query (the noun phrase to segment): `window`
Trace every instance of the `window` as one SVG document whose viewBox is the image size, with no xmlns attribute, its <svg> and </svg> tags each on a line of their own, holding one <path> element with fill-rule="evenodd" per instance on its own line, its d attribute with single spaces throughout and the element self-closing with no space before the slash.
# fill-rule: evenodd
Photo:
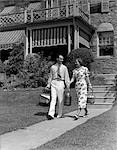
<svg viewBox="0 0 117 150">
<path fill-rule="evenodd" d="M 101 3 L 92 3 L 94 4 L 90 4 L 90 14 L 97 13 L 101 13 Z"/>
<path fill-rule="evenodd" d="M 109 0 L 102 0 L 101 7 L 102 12 L 109 12 Z"/>
<path fill-rule="evenodd" d="M 90 7 L 90 14 L 97 13 L 105 13 L 109 12 L 109 0 L 102 0 L 99 2 L 97 2 L 93 0 L 91 0 Z"/>
<path fill-rule="evenodd" d="M 113 37 L 113 32 L 109 32 L 111 31 L 107 32 L 109 31 L 105 32 L 102 32 L 98 33 L 99 44 L 98 51 L 98 55 L 101 56 L 112 56 L 114 53 L 114 44 L 113 40 L 114 42 Z"/>
</svg>

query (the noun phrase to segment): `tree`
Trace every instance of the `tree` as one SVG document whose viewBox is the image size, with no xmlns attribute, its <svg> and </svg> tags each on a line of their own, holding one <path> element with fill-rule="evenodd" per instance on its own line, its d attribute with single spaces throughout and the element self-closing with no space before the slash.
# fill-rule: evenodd
<svg viewBox="0 0 117 150">
<path fill-rule="evenodd" d="M 75 67 L 75 62 L 76 58 L 79 58 L 80 57 L 83 61 L 84 66 L 88 67 L 89 71 L 91 68 L 91 63 L 94 62 L 94 58 L 92 53 L 90 49 L 86 48 L 77 48 L 79 49 L 75 49 L 71 51 L 67 57 L 66 64 L 69 70 L 70 74 L 71 77 L 72 71 Z"/>
</svg>

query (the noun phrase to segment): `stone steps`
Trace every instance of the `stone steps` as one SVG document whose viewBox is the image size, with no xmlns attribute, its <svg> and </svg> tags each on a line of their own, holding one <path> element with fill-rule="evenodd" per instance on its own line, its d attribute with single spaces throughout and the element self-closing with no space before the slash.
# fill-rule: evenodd
<svg viewBox="0 0 117 150">
<path fill-rule="evenodd" d="M 111 84 L 107 85 L 102 85 L 96 86 L 98 85 L 94 86 L 93 87 L 93 91 L 96 92 L 102 92 L 115 91 L 115 85 L 109 85 Z"/>
<path fill-rule="evenodd" d="M 96 103 L 94 104 L 88 104 L 87 107 L 91 109 L 92 107 L 92 109 L 96 109 L 97 107 L 97 109 L 101 108 L 99 109 L 107 108 L 111 108 L 113 104 L 114 103 Z"/>
<path fill-rule="evenodd" d="M 114 91 L 96 91 L 98 92 L 94 91 L 93 93 L 95 96 L 95 98 L 108 98 L 106 99 L 110 98 L 114 98 L 116 96 L 116 92 Z M 90 92 L 90 94 L 91 94 L 91 93 Z"/>
<path fill-rule="evenodd" d="M 95 103 L 105 103 L 103 104 L 109 103 L 113 103 L 115 100 L 115 98 L 109 98 L 97 97 L 99 98 L 95 98 Z"/>
<path fill-rule="evenodd" d="M 115 101 L 116 95 L 116 84 L 115 75 L 111 74 L 106 74 L 108 75 L 104 74 L 106 75 L 100 75 L 98 76 L 103 76 L 105 80 L 106 81 L 104 85 L 94 85 L 93 88 L 93 93 L 95 97 L 95 103 L 93 105 L 89 104 L 88 103 L 88 107 L 96 108 L 111 107 L 114 101 Z"/>
</svg>

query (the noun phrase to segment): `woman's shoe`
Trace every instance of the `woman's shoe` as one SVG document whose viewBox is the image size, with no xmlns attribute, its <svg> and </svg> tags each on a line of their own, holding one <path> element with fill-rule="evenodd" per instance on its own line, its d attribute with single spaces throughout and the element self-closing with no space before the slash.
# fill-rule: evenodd
<svg viewBox="0 0 117 150">
<path fill-rule="evenodd" d="M 78 114 L 77 116 L 76 114 L 74 117 L 74 120 L 78 120 L 79 118 Z"/>
<path fill-rule="evenodd" d="M 50 115 L 49 115 L 47 116 L 48 120 L 53 120 L 55 118 Z"/>
<path fill-rule="evenodd" d="M 88 113 L 89 112 L 85 113 L 83 117 L 85 118 L 86 117 L 90 114 Z"/>
<path fill-rule="evenodd" d="M 86 114 L 85 112 L 85 116 L 89 115 L 88 111 Z"/>
</svg>

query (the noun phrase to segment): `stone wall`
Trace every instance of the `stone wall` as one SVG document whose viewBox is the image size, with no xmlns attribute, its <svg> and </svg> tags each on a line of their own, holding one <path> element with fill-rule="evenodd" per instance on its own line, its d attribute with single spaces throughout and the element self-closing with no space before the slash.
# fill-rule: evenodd
<svg viewBox="0 0 117 150">
<path fill-rule="evenodd" d="M 108 13 L 99 13 L 91 14 L 91 23 L 94 27 L 98 28 L 98 26 L 102 23 L 111 23 L 113 25 L 114 29 L 114 56 L 109 58 L 97 58 L 97 48 L 96 44 L 97 46 L 96 40 L 97 36 L 96 38 L 96 33 L 94 34 L 92 38 L 91 45 L 90 44 L 93 53 L 95 57 L 97 69 L 98 74 L 99 73 L 111 73 L 109 74 L 113 73 L 117 73 L 117 0 L 110 0 L 109 6 L 110 8 L 110 12 Z M 98 0 L 96 1 L 101 1 L 99 0 Z"/>
<path fill-rule="evenodd" d="M 117 57 L 114 57 L 110 58 L 99 58 L 101 59 L 95 58 L 95 61 L 92 65 L 91 70 L 97 74 L 117 74 Z"/>
</svg>

